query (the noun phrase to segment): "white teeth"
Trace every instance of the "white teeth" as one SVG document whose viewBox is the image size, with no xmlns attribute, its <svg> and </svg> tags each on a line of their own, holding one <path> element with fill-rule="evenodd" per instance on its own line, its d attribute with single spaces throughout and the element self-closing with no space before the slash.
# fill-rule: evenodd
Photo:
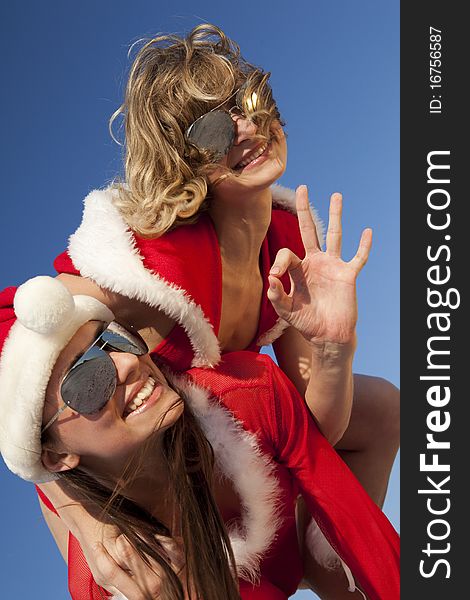
<svg viewBox="0 0 470 600">
<path fill-rule="evenodd" d="M 266 149 L 268 145 L 267 143 L 262 146 L 255 152 L 239 163 L 238 162 L 237 168 L 243 168 L 249 164 L 251 162 L 260 156 Z"/>
<path fill-rule="evenodd" d="M 126 408 L 126 413 L 128 414 L 132 412 L 138 408 L 146 401 L 153 391 L 155 386 L 155 380 L 150 375 L 147 381 L 132 401 Z"/>
</svg>

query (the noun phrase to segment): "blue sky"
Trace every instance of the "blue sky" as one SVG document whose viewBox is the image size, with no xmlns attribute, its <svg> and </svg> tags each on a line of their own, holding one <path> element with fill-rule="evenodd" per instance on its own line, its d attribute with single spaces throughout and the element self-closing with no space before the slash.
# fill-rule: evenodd
<svg viewBox="0 0 470 600">
<path fill-rule="evenodd" d="M 368 225 L 375 231 L 372 255 L 359 279 L 359 343 L 355 363 L 355 371 L 383 376 L 399 384 L 399 270 L 399 1 L 302 0 L 290 3 L 240 1 L 236 3 L 100 0 L 2 3 L 0 10 L 2 73 L 2 200 L 0 206 L 0 287 L 17 284 L 36 274 L 52 273 L 52 259 L 65 248 L 67 237 L 79 224 L 83 197 L 94 187 L 101 187 L 121 171 L 121 150 L 108 135 L 108 119 L 121 100 L 128 63 L 127 52 L 131 42 L 157 32 L 186 32 L 199 22 L 214 22 L 239 43 L 246 58 L 272 72 L 272 86 L 287 128 L 289 151 L 288 169 L 281 183 L 292 188 L 302 183 L 309 185 L 311 201 L 326 221 L 329 194 L 340 190 L 344 195 L 344 257 L 353 256 L 362 229 Z M 1 556 L 3 597 L 66 599 L 66 570 L 42 522 L 32 487 L 9 474 L 2 463 L 0 471 L 2 526 Z M 398 476 L 395 468 L 385 510 L 398 528 Z M 314 597 L 306 592 L 298 592 L 298 600 Z"/>
</svg>

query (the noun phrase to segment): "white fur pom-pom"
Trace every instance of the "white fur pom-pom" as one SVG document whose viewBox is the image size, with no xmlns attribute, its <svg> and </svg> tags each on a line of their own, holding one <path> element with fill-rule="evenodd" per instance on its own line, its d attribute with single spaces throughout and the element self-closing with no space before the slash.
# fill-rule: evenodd
<svg viewBox="0 0 470 600">
<path fill-rule="evenodd" d="M 75 306 L 73 297 L 64 285 L 58 280 L 48 276 L 38 276 L 31 279 L 19 287 L 15 295 L 14 304 L 14 309 L 18 319 L 24 327 L 41 334 L 47 334 L 52 332 L 64 323 L 73 313 Z"/>
</svg>

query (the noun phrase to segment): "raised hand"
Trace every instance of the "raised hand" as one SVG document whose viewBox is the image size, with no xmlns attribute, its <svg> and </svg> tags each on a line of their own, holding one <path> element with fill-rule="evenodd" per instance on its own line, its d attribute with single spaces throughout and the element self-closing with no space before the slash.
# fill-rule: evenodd
<svg viewBox="0 0 470 600">
<path fill-rule="evenodd" d="M 117 535 L 117 528 L 114 535 L 114 531 L 108 531 L 102 542 L 95 544 L 94 550 L 93 571 L 95 581 L 102 587 L 113 593 L 116 600 L 144 600 L 149 597 L 160 598 L 162 583 L 163 570 L 156 561 L 147 556 L 149 564 L 143 561 L 125 536 L 121 534 Z M 184 551 L 181 542 L 175 539 L 155 535 L 167 555 L 173 569 L 179 576 L 184 566 Z M 90 567 L 90 560 L 86 558 Z M 184 588 L 186 583 L 182 582 Z"/>
<path fill-rule="evenodd" d="M 310 211 L 306 186 L 299 186 L 296 191 L 296 206 L 301 235 L 306 254 L 303 261 L 287 248 L 280 250 L 270 271 L 268 296 L 277 314 L 295 328 L 312 344 L 323 344 L 327 342 L 339 344 L 347 344 L 354 342 L 357 316 L 356 278 L 367 261 L 372 243 L 372 229 L 365 229 L 362 234 L 356 255 L 347 263 L 341 259 L 342 226 L 341 222 L 342 204 L 342 196 L 336 192 L 330 198 L 329 220 L 325 251 L 321 250 L 316 233 L 316 229 Z M 290 294 L 286 293 L 279 278 L 288 271 L 291 282 Z"/>
</svg>

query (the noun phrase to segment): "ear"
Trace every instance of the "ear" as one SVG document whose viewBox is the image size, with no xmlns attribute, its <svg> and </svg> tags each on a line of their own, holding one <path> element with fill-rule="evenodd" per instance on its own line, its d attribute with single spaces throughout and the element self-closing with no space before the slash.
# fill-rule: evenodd
<svg viewBox="0 0 470 600">
<path fill-rule="evenodd" d="M 51 472 L 56 472 L 67 471 L 76 468 L 80 462 L 80 455 L 69 453 L 60 453 L 50 448 L 45 447 L 42 449 L 41 458 L 42 462 L 45 468 Z"/>
</svg>

